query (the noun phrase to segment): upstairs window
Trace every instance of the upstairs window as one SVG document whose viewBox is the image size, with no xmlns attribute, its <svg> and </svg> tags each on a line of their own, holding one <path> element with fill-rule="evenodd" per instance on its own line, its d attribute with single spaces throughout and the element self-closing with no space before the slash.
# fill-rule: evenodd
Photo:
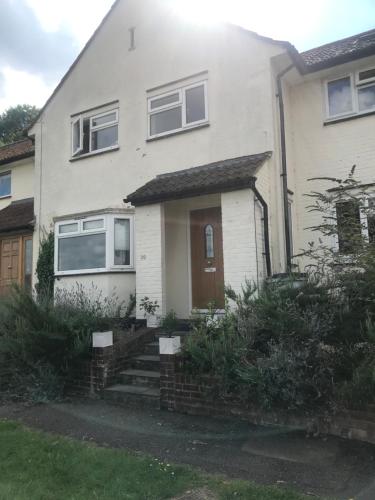
<svg viewBox="0 0 375 500">
<path fill-rule="evenodd" d="M 5 173 L 1 173 L 0 176 L 0 198 L 8 197 L 11 196 L 11 175 L 10 171 Z"/>
<path fill-rule="evenodd" d="M 375 68 L 364 70 L 353 74 L 349 74 L 337 79 L 326 82 L 326 92 L 327 116 L 329 119 L 362 114 L 375 111 Z"/>
<path fill-rule="evenodd" d="M 148 99 L 148 118 L 149 138 L 157 137 L 166 135 L 187 129 L 193 128 L 208 121 L 207 90 L 207 81 L 180 88 L 170 92 L 153 97 Z"/>
<path fill-rule="evenodd" d="M 108 111 L 89 115 L 81 115 L 75 118 L 72 122 L 72 156 L 77 157 L 92 153 L 96 153 L 116 148 L 118 147 L 118 109 Z"/>
</svg>

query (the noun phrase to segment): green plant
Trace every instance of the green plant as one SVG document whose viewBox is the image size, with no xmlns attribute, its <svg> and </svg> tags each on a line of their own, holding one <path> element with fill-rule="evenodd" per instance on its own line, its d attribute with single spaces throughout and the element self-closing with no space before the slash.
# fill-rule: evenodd
<svg viewBox="0 0 375 500">
<path fill-rule="evenodd" d="M 0 309 L 0 389 L 15 397 L 43 399 L 43 392 L 46 400 L 55 394 L 58 398 L 72 372 L 82 361 L 90 356 L 92 332 L 112 329 L 123 321 L 123 312 L 126 306 L 123 302 L 119 302 L 115 294 L 109 297 L 102 297 L 102 293 L 94 285 L 90 290 L 78 285 L 71 290 L 56 290 L 54 302 L 44 296 L 37 299 L 22 288 L 15 287 L 9 297 L 3 300 Z"/>
<path fill-rule="evenodd" d="M 160 326 L 168 335 L 170 337 L 177 330 L 178 324 L 178 320 L 176 314 L 173 310 L 171 310 L 162 318 Z"/>
<path fill-rule="evenodd" d="M 42 300 L 46 299 L 53 299 L 55 277 L 54 272 L 54 232 L 50 232 L 44 236 L 40 243 L 39 254 L 36 269 L 37 280 L 36 289 L 38 295 Z"/>
<path fill-rule="evenodd" d="M 157 300 L 153 301 L 149 299 L 150 298 L 146 296 L 140 300 L 140 309 L 144 311 L 145 316 L 148 315 L 155 315 L 156 311 L 160 306 L 158 304 Z"/>
</svg>

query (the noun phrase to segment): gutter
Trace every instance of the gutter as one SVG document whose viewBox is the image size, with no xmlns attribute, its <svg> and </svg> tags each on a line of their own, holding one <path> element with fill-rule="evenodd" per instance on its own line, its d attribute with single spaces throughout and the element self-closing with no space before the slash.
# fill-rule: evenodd
<svg viewBox="0 0 375 500">
<path fill-rule="evenodd" d="M 265 255 L 266 263 L 267 277 L 271 277 L 272 273 L 271 266 L 270 247 L 269 230 L 269 225 L 268 206 L 266 202 L 256 187 L 254 182 L 249 186 L 262 206 L 263 210 L 263 219 L 264 233 Z"/>
<path fill-rule="evenodd" d="M 279 103 L 280 134 L 281 144 L 281 151 L 282 173 L 281 172 L 283 191 L 284 224 L 286 262 L 286 271 L 291 272 L 291 246 L 289 237 L 290 231 L 290 223 L 288 207 L 288 188 L 287 165 L 285 129 L 285 117 L 283 96 L 282 87 L 282 79 L 284 75 L 292 69 L 296 65 L 292 64 L 276 75 L 277 85 L 277 95 Z"/>
</svg>

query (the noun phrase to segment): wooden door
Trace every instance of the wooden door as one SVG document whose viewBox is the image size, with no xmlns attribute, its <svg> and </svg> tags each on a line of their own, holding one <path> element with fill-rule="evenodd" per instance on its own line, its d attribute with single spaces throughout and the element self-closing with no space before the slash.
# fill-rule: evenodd
<svg viewBox="0 0 375 500">
<path fill-rule="evenodd" d="M 220 207 L 192 211 L 190 215 L 191 233 L 191 260 L 192 282 L 192 302 L 193 308 L 206 309 L 209 303 L 214 303 L 217 308 L 224 308 L 224 279 L 223 256 L 222 221 Z"/>
<path fill-rule="evenodd" d="M 22 267 L 21 262 L 21 249 L 20 242 L 23 240 L 19 237 L 12 238 L 8 238 L 0 240 L 0 295 L 5 294 L 13 283 L 21 283 L 21 272 Z"/>
</svg>

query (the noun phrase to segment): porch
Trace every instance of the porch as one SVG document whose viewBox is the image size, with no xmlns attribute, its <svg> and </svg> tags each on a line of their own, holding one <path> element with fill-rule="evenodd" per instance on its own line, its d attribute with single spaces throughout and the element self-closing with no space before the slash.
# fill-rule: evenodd
<svg viewBox="0 0 375 500">
<path fill-rule="evenodd" d="M 142 298 L 148 297 L 159 304 L 158 314 L 162 316 L 172 309 L 180 319 L 190 318 L 192 310 L 205 310 L 211 302 L 219 309 L 224 308 L 224 287 L 229 285 L 239 293 L 246 279 L 260 285 L 269 271 L 269 255 L 267 206 L 255 186 L 256 179 L 255 174 L 269 157 L 269 153 L 263 153 L 162 175 L 149 182 L 127 198 L 135 206 L 136 246 L 136 265 L 137 317 L 141 319 L 145 315 L 139 306 Z"/>
</svg>

